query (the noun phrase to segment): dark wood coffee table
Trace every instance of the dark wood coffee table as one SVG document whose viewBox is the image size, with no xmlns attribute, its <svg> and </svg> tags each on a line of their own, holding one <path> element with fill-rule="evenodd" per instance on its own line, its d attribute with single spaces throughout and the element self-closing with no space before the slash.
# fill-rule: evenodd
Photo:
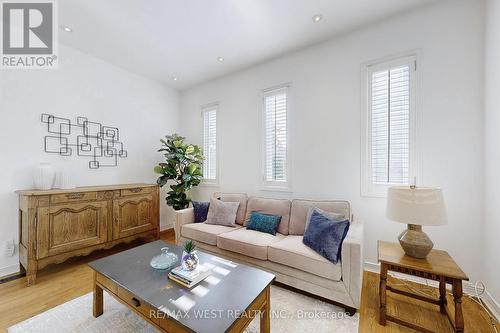
<svg viewBox="0 0 500 333">
<path fill-rule="evenodd" d="M 209 333 L 232 332 L 242 332 L 254 318 L 260 316 L 260 332 L 270 332 L 270 286 L 276 276 L 264 271 L 198 251 L 200 263 L 214 266 L 213 274 L 192 289 L 186 288 L 167 278 L 169 271 L 159 271 L 150 267 L 151 258 L 160 253 L 160 249 L 166 246 L 181 259 L 182 247 L 168 244 L 160 240 L 150 243 L 89 263 L 94 272 L 93 315 L 97 317 L 103 314 L 103 289 L 162 332 L 205 332 Z"/>
</svg>

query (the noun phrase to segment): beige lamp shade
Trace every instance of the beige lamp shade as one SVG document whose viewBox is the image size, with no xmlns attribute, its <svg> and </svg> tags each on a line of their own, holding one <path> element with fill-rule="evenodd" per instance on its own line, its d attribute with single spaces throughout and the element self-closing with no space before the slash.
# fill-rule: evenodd
<svg viewBox="0 0 500 333">
<path fill-rule="evenodd" d="M 447 224 L 447 218 L 442 191 L 438 188 L 421 187 L 400 186 L 396 187 L 392 187 L 388 188 L 386 215 L 388 219 L 398 222 L 408 224 L 431 226 L 443 225 Z"/>
</svg>

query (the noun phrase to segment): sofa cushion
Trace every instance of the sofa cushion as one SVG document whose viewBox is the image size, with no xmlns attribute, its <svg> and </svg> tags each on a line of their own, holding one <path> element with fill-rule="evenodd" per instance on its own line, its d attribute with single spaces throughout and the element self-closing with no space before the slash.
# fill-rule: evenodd
<svg viewBox="0 0 500 333">
<path fill-rule="evenodd" d="M 237 225 L 235 224 L 237 211 L 240 204 L 239 202 L 224 202 L 211 197 L 207 218 L 208 219 L 204 222 L 208 224 L 223 225 L 233 227 Z"/>
<path fill-rule="evenodd" d="M 217 243 L 217 235 L 227 232 L 236 230 L 242 227 L 240 226 L 233 227 L 218 225 L 214 225 L 203 223 L 190 223 L 182 226 L 181 233 L 183 237 L 215 246 Z"/>
<path fill-rule="evenodd" d="M 272 235 L 276 235 L 277 228 L 281 220 L 281 216 L 265 214 L 257 212 L 252 212 L 250 220 L 247 225 L 247 229 L 252 230 L 268 233 Z"/>
<path fill-rule="evenodd" d="M 275 199 L 256 197 L 250 197 L 248 201 L 245 222 L 244 226 L 250 221 L 251 213 L 255 211 L 258 212 L 271 215 L 276 215 L 281 216 L 281 221 L 278 227 L 278 232 L 284 235 L 288 235 L 289 231 L 290 205 L 290 201 L 285 199 Z"/>
<path fill-rule="evenodd" d="M 342 243 L 347 234 L 349 227 L 349 221 L 347 220 L 340 221 L 334 218 L 332 218 L 321 213 L 317 210 L 314 210 L 309 224 L 303 237 L 303 243 L 311 248 L 327 259 L 335 264 L 340 260 L 341 250 Z"/>
<path fill-rule="evenodd" d="M 350 206 L 349 202 L 345 201 L 335 200 L 337 201 L 316 201 L 310 200 L 294 199 L 291 204 L 291 208 L 289 228 L 289 235 L 304 235 L 305 228 L 307 216 L 308 212 L 310 208 L 316 207 L 328 212 L 332 212 L 342 214 L 344 215 L 345 219 L 350 220 Z"/>
<path fill-rule="evenodd" d="M 243 225 L 245 220 L 248 197 L 247 194 L 237 193 L 227 193 L 215 192 L 213 196 L 215 198 L 220 198 L 220 200 L 227 202 L 240 202 L 236 215 L 236 223 L 240 225 Z"/>
<path fill-rule="evenodd" d="M 203 202 L 195 201 L 193 200 L 192 202 L 194 214 L 194 223 L 198 223 L 206 221 L 208 213 L 209 207 L 209 202 Z"/>
<path fill-rule="evenodd" d="M 221 234 L 217 236 L 217 247 L 226 250 L 238 253 L 262 260 L 267 260 L 268 250 L 268 246 L 284 238 L 285 236 L 278 233 L 273 235 L 243 228 L 239 228 L 241 229 Z"/>
<path fill-rule="evenodd" d="M 345 220 L 345 218 L 344 214 L 341 214 L 332 212 L 328 212 L 316 207 L 314 207 L 309 209 L 306 219 L 305 232 L 306 232 L 312 216 L 314 212 L 317 212 L 330 218 L 333 219 L 341 221 L 341 220 Z"/>
<path fill-rule="evenodd" d="M 329 261 L 304 244 L 303 243 L 303 236 L 297 236 L 289 235 L 282 240 L 269 245 L 268 250 L 268 259 L 273 262 L 285 265 L 302 270 L 303 271 L 336 281 L 341 281 L 341 263 L 334 264 Z"/>
</svg>

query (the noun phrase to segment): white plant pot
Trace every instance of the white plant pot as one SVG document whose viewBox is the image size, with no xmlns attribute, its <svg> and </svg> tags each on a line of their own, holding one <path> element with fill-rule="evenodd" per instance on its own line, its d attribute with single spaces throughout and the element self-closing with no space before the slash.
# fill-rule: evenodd
<svg viewBox="0 0 500 333">
<path fill-rule="evenodd" d="M 34 184 L 36 189 L 43 190 L 48 190 L 52 188 L 54 182 L 55 174 L 54 170 L 50 163 L 40 163 L 38 167 L 35 169 L 34 176 Z"/>
</svg>

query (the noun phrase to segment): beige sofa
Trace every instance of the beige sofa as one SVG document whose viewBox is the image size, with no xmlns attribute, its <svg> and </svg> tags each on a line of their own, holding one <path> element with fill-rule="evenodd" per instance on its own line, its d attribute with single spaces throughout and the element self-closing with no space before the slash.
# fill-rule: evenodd
<svg viewBox="0 0 500 333">
<path fill-rule="evenodd" d="M 194 215 L 193 208 L 176 211 L 175 230 L 176 241 L 179 245 L 189 239 L 195 241 L 198 247 L 202 250 L 269 271 L 276 275 L 277 281 L 312 294 L 320 296 L 341 304 L 352 314 L 359 308 L 362 276 L 362 246 L 363 228 L 362 224 L 351 221 L 349 231 L 342 245 L 341 260 L 335 265 L 305 245 L 302 240 L 305 229 L 307 211 L 314 206 L 324 210 L 343 214 L 347 219 L 351 217 L 350 204 L 345 201 L 325 201 L 270 199 L 257 197 L 248 198 L 246 194 L 216 193 L 213 195 L 224 201 L 240 201 L 236 219 L 237 227 L 231 227 L 198 223 L 194 223 Z M 282 216 L 276 236 L 252 230 L 248 230 L 244 227 L 252 211 L 256 211 Z"/>
</svg>

